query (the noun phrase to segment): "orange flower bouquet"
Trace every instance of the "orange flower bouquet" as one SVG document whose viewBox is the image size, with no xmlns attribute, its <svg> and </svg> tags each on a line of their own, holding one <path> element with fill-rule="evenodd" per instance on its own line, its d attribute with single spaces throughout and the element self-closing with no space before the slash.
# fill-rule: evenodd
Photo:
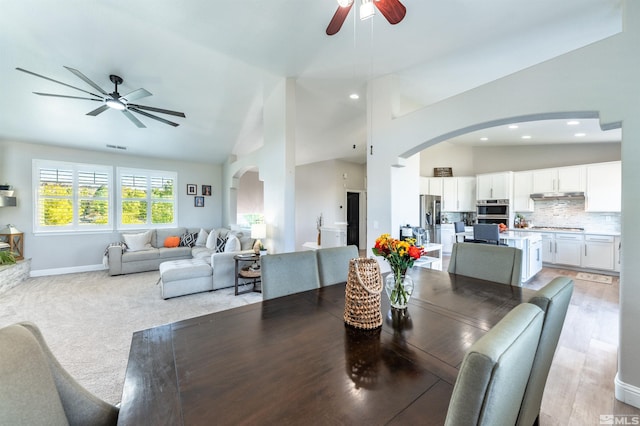
<svg viewBox="0 0 640 426">
<path fill-rule="evenodd" d="M 405 309 L 407 304 L 413 290 L 413 283 L 410 277 L 406 276 L 406 271 L 413 266 L 414 262 L 421 257 L 423 253 L 423 249 L 415 245 L 415 239 L 398 240 L 391 237 L 390 234 L 382 234 L 376 240 L 374 248 L 372 250 L 375 255 L 384 257 L 389 263 L 393 273 L 386 277 L 385 288 L 392 306 L 396 308 Z"/>
</svg>

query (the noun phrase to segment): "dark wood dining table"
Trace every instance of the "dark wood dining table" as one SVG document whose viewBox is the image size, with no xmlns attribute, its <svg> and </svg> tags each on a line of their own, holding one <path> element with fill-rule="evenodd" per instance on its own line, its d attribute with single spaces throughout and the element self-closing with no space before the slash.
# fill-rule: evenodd
<svg viewBox="0 0 640 426">
<path fill-rule="evenodd" d="M 168 324 L 134 333 L 126 373 L 118 425 L 124 425 L 353 424 L 443 424 L 460 364 L 467 349 L 515 306 L 531 297 L 533 291 L 422 268 L 413 268 L 412 275 L 416 286 L 407 311 L 391 310 L 386 294 L 382 293 L 383 326 L 374 330 L 357 330 L 344 324 L 345 284 L 339 284 Z"/>
</svg>

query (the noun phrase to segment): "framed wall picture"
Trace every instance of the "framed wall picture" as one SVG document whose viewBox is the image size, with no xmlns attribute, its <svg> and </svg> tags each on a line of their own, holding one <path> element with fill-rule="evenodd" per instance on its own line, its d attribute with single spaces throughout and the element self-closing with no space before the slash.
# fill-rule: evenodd
<svg viewBox="0 0 640 426">
<path fill-rule="evenodd" d="M 212 189 L 211 185 L 202 185 L 202 195 L 207 196 L 211 196 L 212 194 Z"/>
<path fill-rule="evenodd" d="M 197 193 L 197 185 L 195 184 L 187 184 L 187 195 L 196 195 Z"/>
<path fill-rule="evenodd" d="M 195 207 L 204 207 L 204 197 L 202 196 L 195 196 L 194 199 L 194 203 Z"/>
</svg>

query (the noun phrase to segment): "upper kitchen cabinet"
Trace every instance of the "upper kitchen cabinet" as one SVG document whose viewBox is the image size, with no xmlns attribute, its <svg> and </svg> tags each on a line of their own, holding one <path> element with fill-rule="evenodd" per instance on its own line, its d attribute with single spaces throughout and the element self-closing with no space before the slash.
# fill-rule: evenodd
<svg viewBox="0 0 640 426">
<path fill-rule="evenodd" d="M 432 195 L 443 196 L 443 177 L 420 177 L 420 194 L 427 195 Z"/>
<path fill-rule="evenodd" d="M 587 165 L 586 171 L 585 211 L 594 212 L 621 212 L 621 161 L 602 163 Z"/>
<path fill-rule="evenodd" d="M 515 212 L 534 212 L 534 203 L 530 196 L 533 192 L 533 173 L 530 171 L 524 171 L 522 172 L 514 172 L 513 177 L 513 190 L 514 194 L 513 203 L 513 208 Z"/>
<path fill-rule="evenodd" d="M 573 192 L 585 192 L 585 166 L 572 166 L 570 167 L 565 167 L 537 170 L 533 171 L 533 193 Z"/>
<path fill-rule="evenodd" d="M 442 211 L 447 212 L 471 212 L 476 210 L 475 190 L 476 182 L 476 178 L 472 177 L 450 177 L 446 178 L 442 178 L 443 187 L 442 204 Z"/>
<path fill-rule="evenodd" d="M 507 199 L 511 200 L 512 182 L 513 172 L 502 172 L 500 173 L 494 173 L 477 175 L 476 188 L 477 188 L 476 195 L 476 200 Z"/>
</svg>

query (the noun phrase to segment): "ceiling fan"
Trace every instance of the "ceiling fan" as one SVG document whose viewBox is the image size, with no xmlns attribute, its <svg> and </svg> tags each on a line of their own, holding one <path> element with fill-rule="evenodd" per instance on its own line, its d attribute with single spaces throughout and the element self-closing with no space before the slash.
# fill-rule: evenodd
<svg viewBox="0 0 640 426">
<path fill-rule="evenodd" d="M 390 24 L 394 25 L 402 21 L 406 13 L 406 7 L 398 0 L 361 0 L 361 3 L 359 12 L 361 21 L 372 17 L 375 13 L 374 5 L 382 14 Z M 354 3 L 354 0 L 337 0 L 339 5 L 326 30 L 327 35 L 331 36 L 337 33 L 341 28 Z"/>
<path fill-rule="evenodd" d="M 145 97 L 153 95 L 145 89 L 141 88 L 122 96 L 118 92 L 118 85 L 123 83 L 123 79 L 115 74 L 109 76 L 111 82 L 116 86 L 112 93 L 108 93 L 78 70 L 65 66 L 65 68 L 97 90 L 101 94 L 96 94 L 88 91 L 18 67 L 16 70 L 20 71 L 78 90 L 93 96 L 92 98 L 36 92 L 32 93 L 42 96 L 46 96 L 87 100 L 94 101 L 103 103 L 104 104 L 86 114 L 90 116 L 96 116 L 109 109 L 113 109 L 121 111 L 133 124 L 140 128 L 147 127 L 130 112 L 134 112 L 169 125 L 177 127 L 179 124 L 149 113 L 145 111 L 151 111 L 186 118 L 185 113 L 131 103 L 133 101 Z"/>
</svg>

